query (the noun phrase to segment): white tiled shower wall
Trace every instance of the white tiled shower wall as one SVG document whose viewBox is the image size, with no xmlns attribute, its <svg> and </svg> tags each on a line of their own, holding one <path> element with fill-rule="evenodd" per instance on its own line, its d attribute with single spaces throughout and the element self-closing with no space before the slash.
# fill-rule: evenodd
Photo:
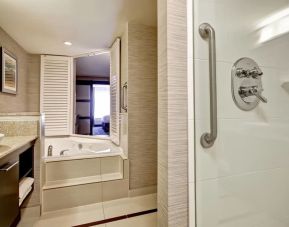
<svg viewBox="0 0 289 227">
<path fill-rule="evenodd" d="M 259 38 L 257 24 L 277 12 L 289 8 L 289 0 L 217 0 L 194 0 L 194 53 L 193 62 L 195 82 L 195 116 L 191 115 L 189 120 L 190 138 L 194 135 L 193 126 L 195 122 L 196 164 L 196 180 L 194 176 L 194 158 L 191 154 L 190 163 L 190 190 L 193 190 L 196 181 L 197 227 L 242 227 L 246 226 L 281 227 L 289 226 L 289 193 L 289 90 L 283 89 L 282 84 L 289 80 L 289 34 L 262 44 L 258 43 Z M 237 108 L 233 101 L 231 93 L 231 69 L 235 61 L 242 57 L 249 57 L 254 59 L 261 67 L 264 74 L 262 78 L 264 90 L 263 94 L 268 100 L 267 104 L 261 103 L 254 111 L 244 112 Z M 203 149 L 199 143 L 201 135 L 209 130 L 209 98 L 208 43 L 199 37 L 198 28 L 202 22 L 210 23 L 216 32 L 217 70 L 218 110 L 218 138 L 212 149 Z M 190 196 L 191 203 L 190 214 L 193 209 L 193 196 Z M 194 222 L 189 225 L 194 227 Z"/>
</svg>

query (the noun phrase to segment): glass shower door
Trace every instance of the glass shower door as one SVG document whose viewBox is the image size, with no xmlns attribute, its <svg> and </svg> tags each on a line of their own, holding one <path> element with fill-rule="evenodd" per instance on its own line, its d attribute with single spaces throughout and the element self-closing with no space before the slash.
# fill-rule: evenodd
<svg viewBox="0 0 289 227">
<path fill-rule="evenodd" d="M 289 227 L 289 221 L 289 54 L 289 0 L 194 0 L 194 70 L 195 92 L 195 167 L 196 219 L 197 227 Z M 213 114 L 211 102 L 214 98 L 210 84 L 210 76 L 213 70 L 212 53 L 209 55 L 211 36 L 205 38 L 200 35 L 199 28 L 202 23 L 208 23 L 215 30 L 216 60 L 216 88 L 217 112 Z M 214 116 L 217 123 L 216 139 L 211 147 L 202 145 L 200 141 L 203 134 L 214 132 Z M 247 105 L 253 100 L 259 99 L 256 94 L 266 98 L 268 103 L 260 101 L 249 110 L 236 105 L 236 98 L 233 94 Z M 254 69 L 251 64 L 238 65 L 234 69 L 234 65 L 240 58 L 249 58 L 255 61 L 258 66 L 255 71 L 249 71 Z M 236 75 L 239 82 L 232 91 L 232 72 Z M 261 80 L 261 85 L 256 87 L 257 80 Z M 204 141 L 210 142 L 210 138 L 210 134 Z M 242 71 L 247 66 L 251 69 Z"/>
</svg>

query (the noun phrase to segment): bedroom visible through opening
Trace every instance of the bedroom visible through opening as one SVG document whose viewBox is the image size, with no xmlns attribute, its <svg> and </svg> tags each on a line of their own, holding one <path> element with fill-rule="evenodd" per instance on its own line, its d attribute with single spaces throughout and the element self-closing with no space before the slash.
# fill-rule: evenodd
<svg viewBox="0 0 289 227">
<path fill-rule="evenodd" d="M 75 89 L 75 118 L 74 133 L 83 135 L 102 136 L 107 137 L 110 133 L 110 96 L 110 55 L 109 51 L 104 53 L 91 56 L 87 56 L 75 58 Z"/>
</svg>

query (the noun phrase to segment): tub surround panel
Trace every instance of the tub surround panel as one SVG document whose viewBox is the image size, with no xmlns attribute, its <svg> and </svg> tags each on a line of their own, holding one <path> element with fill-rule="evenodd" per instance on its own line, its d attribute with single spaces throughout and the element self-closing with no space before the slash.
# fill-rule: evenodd
<svg viewBox="0 0 289 227">
<path fill-rule="evenodd" d="M 187 39 L 187 0 L 176 1 L 166 0 L 158 0 L 158 27 L 161 28 L 158 34 L 158 54 L 159 58 L 158 65 L 159 72 L 158 81 L 158 129 L 158 191 L 159 195 L 158 202 L 158 226 L 163 227 L 168 227 L 172 226 L 185 227 L 189 226 L 188 219 L 188 129 L 187 86 L 187 59 L 188 55 L 187 50 L 188 46 Z"/>
<path fill-rule="evenodd" d="M 43 194 L 42 211 L 47 212 L 91 204 L 99 202 L 128 197 L 129 187 L 129 180 L 128 176 L 129 166 L 129 162 L 127 158 L 114 152 L 106 152 L 101 149 L 106 149 L 107 145 L 113 146 L 112 148 L 120 149 L 107 140 L 100 141 L 89 139 L 70 137 L 60 138 L 45 138 L 45 146 L 47 151 L 48 145 L 52 144 L 54 157 L 44 156 L 43 169 L 45 173 L 44 177 L 45 181 L 43 184 Z M 59 156 L 59 150 L 69 148 L 76 149 L 79 142 L 83 145 L 82 149 L 86 149 L 91 148 L 100 149 L 98 152 L 104 152 L 99 156 L 92 154 L 81 154 L 80 150 L 78 154 L 70 156 L 68 155 Z M 51 199 L 61 197 L 60 201 Z M 90 194 L 91 199 L 88 198 Z M 82 195 L 83 193 L 88 195 Z"/>
<path fill-rule="evenodd" d="M 103 175 L 117 173 L 123 173 L 123 164 L 124 160 L 119 156 L 112 156 L 110 157 L 105 157 L 100 159 L 101 170 L 101 174 Z"/>
<path fill-rule="evenodd" d="M 129 180 L 127 179 L 123 180 L 119 180 L 103 182 L 102 185 L 102 201 L 107 201 L 114 200 L 122 198 L 127 198 L 128 196 Z"/>
<path fill-rule="evenodd" d="M 56 162 L 50 162 L 46 163 L 46 181 L 56 181 L 74 178 L 86 177 L 91 176 L 96 176 L 94 175 L 100 176 L 101 172 L 100 159 L 96 158 L 96 159 L 75 160 Z"/>
<path fill-rule="evenodd" d="M 120 179 L 118 180 L 113 180 L 102 182 L 95 182 L 83 184 L 76 184 L 78 185 L 60 187 L 48 189 L 43 191 L 43 205 L 42 210 L 44 213 L 63 209 L 76 207 L 81 206 L 113 200 L 123 198 L 128 198 L 129 179 Z"/>
<path fill-rule="evenodd" d="M 43 191 L 43 200 L 45 201 L 43 204 L 43 211 L 45 212 L 52 211 L 79 206 L 81 206 L 94 203 L 98 203 L 102 201 L 102 188 L 101 183 L 95 183 L 91 184 L 79 185 L 73 187 L 55 188 L 57 189 L 47 190 Z"/>
<path fill-rule="evenodd" d="M 124 171 L 128 171 L 128 160 L 124 160 L 119 155 L 111 157 L 109 156 L 107 157 L 83 158 L 71 160 L 56 161 L 46 162 L 45 166 L 46 178 L 45 176 L 46 181 L 45 188 L 50 185 L 73 184 L 82 184 L 92 181 L 90 182 L 106 181 L 125 178 L 126 172 Z"/>
</svg>

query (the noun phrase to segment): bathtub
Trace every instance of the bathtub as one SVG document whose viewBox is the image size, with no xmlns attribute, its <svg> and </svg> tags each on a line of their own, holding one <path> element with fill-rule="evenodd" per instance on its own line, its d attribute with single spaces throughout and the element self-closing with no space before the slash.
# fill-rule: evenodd
<svg viewBox="0 0 289 227">
<path fill-rule="evenodd" d="M 45 142 L 44 157 L 46 162 L 53 161 L 69 160 L 74 159 L 91 158 L 109 156 L 113 156 L 117 155 L 124 156 L 121 148 L 113 144 L 110 140 L 106 140 L 91 138 L 85 138 L 73 136 L 68 137 L 51 137 L 45 138 Z M 52 146 L 52 156 L 48 156 L 48 150 L 49 146 Z"/>
<path fill-rule="evenodd" d="M 103 188 L 118 188 L 122 192 L 120 198 L 128 196 L 129 188 L 129 160 L 124 156 L 121 148 L 113 144 L 110 140 L 106 140 L 91 138 L 84 138 L 76 136 L 68 137 L 46 137 L 44 144 L 44 155 L 41 164 L 42 212 L 52 212 L 59 210 L 88 205 L 105 200 L 115 199 L 115 194 L 114 190 L 103 190 Z M 50 145 L 53 147 L 52 156 L 48 156 L 48 148 Z M 98 195 L 92 197 L 91 194 Z M 54 199 L 61 198 L 60 200 Z"/>
</svg>

